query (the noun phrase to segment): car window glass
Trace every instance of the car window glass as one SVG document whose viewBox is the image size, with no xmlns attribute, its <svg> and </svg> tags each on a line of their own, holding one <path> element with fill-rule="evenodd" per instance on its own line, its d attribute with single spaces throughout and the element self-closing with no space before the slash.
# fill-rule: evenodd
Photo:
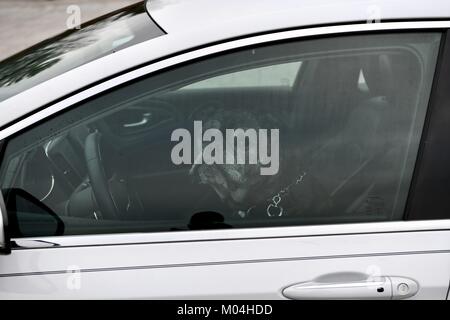
<svg viewBox="0 0 450 320">
<path fill-rule="evenodd" d="M 265 67 L 262 67 L 225 74 L 199 81 L 184 87 L 184 89 L 220 88 L 233 87 L 253 87 L 276 86 L 286 86 L 291 87 L 293 86 L 297 75 L 301 65 L 301 61 L 297 62 L 294 62 L 283 64 L 282 63 Z"/>
<path fill-rule="evenodd" d="M 13 236 L 173 231 L 347 223 L 402 220 L 427 108 L 441 35 L 437 33 L 387 34 L 356 35 L 295 41 L 257 46 L 206 58 L 161 72 L 91 99 L 18 134 L 7 142 L 0 176 Z M 248 85 L 249 74 L 259 74 L 264 85 Z M 287 72 L 290 85 L 280 85 L 280 72 Z M 236 85 L 230 85 L 230 78 L 234 78 Z"/>
</svg>

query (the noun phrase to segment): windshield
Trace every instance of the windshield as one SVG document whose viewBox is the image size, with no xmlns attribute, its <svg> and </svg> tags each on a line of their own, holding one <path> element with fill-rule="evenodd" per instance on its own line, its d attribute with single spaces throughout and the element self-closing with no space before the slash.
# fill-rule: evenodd
<svg viewBox="0 0 450 320">
<path fill-rule="evenodd" d="M 73 29 L 36 45 L 0 62 L 0 102 L 21 92 L 81 65 L 140 42 L 154 38 L 165 33 L 154 23 L 145 10 L 143 3 L 138 3 L 89 22 L 82 25 L 80 29 Z"/>
</svg>

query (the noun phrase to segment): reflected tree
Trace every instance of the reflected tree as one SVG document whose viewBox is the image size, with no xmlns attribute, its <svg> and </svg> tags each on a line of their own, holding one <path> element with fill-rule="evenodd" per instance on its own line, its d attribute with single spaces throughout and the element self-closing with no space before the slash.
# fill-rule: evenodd
<svg viewBox="0 0 450 320">
<path fill-rule="evenodd" d="M 125 20 L 143 11 L 131 6 L 128 10 L 111 14 L 88 23 L 82 26 L 81 29 L 69 30 L 53 38 L 40 43 L 7 59 L 0 63 L 0 87 L 10 86 L 26 79 L 34 77 L 44 71 L 56 65 L 64 59 L 67 53 L 82 49 L 94 44 L 100 40 L 98 36 L 104 30 L 114 23 L 120 20 Z M 96 54 L 87 55 L 81 60 L 70 61 L 64 64 L 58 72 L 62 73 L 104 55 L 110 52 L 96 52 Z"/>
</svg>

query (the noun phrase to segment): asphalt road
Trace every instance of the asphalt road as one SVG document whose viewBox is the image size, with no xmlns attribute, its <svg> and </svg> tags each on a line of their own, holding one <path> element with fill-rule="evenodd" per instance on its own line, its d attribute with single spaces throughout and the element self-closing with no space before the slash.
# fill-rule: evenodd
<svg viewBox="0 0 450 320">
<path fill-rule="evenodd" d="M 67 21 L 69 17 L 67 10 L 68 6 L 73 5 L 79 5 L 81 12 L 81 21 L 84 22 L 133 3 L 139 2 L 139 0 L 0 0 L 0 61 L 13 54 L 30 46 L 51 36 L 62 32 L 67 29 Z"/>
</svg>

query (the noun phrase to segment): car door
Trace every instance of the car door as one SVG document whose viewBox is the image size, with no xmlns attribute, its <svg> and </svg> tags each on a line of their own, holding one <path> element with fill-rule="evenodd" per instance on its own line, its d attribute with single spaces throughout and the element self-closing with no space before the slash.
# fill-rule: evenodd
<svg viewBox="0 0 450 320">
<path fill-rule="evenodd" d="M 89 89 L 68 101 L 63 100 L 46 109 L 53 117 L 38 116 L 4 137 L 1 177 L 6 251 L 0 257 L 0 297 L 6 299 L 148 298 L 157 299 L 359 299 L 447 299 L 450 276 L 450 224 L 446 194 L 449 171 L 447 167 L 448 120 L 448 73 L 450 66 L 447 35 L 426 22 L 416 24 L 413 30 L 392 31 L 359 33 L 360 25 L 330 28 L 334 35 L 303 39 L 303 30 L 265 35 L 228 43 L 225 52 L 219 44 L 158 63 L 138 80 L 139 70 L 127 74 L 124 85 Z"/>
</svg>

